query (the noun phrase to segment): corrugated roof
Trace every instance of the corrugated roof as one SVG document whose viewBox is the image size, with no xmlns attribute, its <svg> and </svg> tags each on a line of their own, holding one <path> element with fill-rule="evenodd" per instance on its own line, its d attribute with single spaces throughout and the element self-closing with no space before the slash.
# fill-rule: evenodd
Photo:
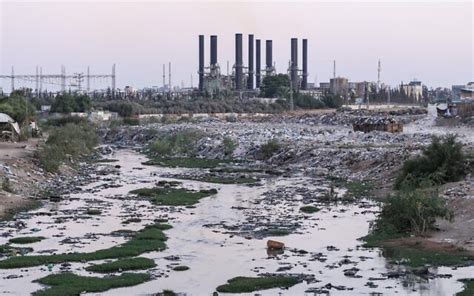
<svg viewBox="0 0 474 296">
<path fill-rule="evenodd" d="M 9 115 L 4 113 L 0 113 L 0 123 L 13 123 L 16 121 L 12 119 Z"/>
</svg>

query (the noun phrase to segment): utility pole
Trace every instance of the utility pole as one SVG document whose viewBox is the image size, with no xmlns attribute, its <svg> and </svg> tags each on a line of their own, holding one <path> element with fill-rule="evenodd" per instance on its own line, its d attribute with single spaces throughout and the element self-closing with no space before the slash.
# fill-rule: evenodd
<svg viewBox="0 0 474 296">
<path fill-rule="evenodd" d="M 333 78 L 336 78 L 336 60 L 334 60 L 333 63 Z"/>
<path fill-rule="evenodd" d="M 115 98 L 116 82 L 116 68 L 115 64 L 113 64 L 112 71 L 112 94 L 113 98 Z"/>
<path fill-rule="evenodd" d="M 171 62 L 169 62 L 169 74 L 168 72 L 169 78 L 169 92 L 171 93 L 172 86 L 171 83 Z"/>
<path fill-rule="evenodd" d="M 165 89 L 166 84 L 165 79 L 165 64 L 163 64 L 162 79 L 163 77 L 163 92 Z"/>
<path fill-rule="evenodd" d="M 377 85 L 378 90 L 380 90 L 381 84 L 381 79 L 380 81 L 381 75 L 381 62 L 379 58 L 378 62 L 378 66 Z"/>
<path fill-rule="evenodd" d="M 14 78 L 15 80 L 14 71 L 14 66 L 12 66 L 11 69 L 11 92 L 13 92 L 15 88 L 15 83 Z"/>
<path fill-rule="evenodd" d="M 87 81 L 86 79 L 87 87 L 87 93 L 91 92 L 90 91 L 90 69 L 88 65 L 87 70 L 87 75 L 86 77 Z"/>
<path fill-rule="evenodd" d="M 193 88 L 193 78 L 192 73 L 190 76 L 191 88 Z"/>
<path fill-rule="evenodd" d="M 39 90 L 39 73 L 38 64 L 36 67 L 35 82 L 36 82 L 35 85 L 35 90 L 36 96 L 38 96 Z"/>
</svg>

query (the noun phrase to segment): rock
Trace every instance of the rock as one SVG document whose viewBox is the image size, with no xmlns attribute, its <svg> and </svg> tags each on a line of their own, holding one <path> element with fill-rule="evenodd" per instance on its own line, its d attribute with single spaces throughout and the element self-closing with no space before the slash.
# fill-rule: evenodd
<svg viewBox="0 0 474 296">
<path fill-rule="evenodd" d="M 268 240 L 267 243 L 267 248 L 270 249 L 274 249 L 279 250 L 284 249 L 285 245 L 284 243 L 277 241 L 272 240 Z"/>
</svg>

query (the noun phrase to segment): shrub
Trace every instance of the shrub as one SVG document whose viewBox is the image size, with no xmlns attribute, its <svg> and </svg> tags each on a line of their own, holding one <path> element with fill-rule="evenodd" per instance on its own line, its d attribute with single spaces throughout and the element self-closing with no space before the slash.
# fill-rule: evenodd
<svg viewBox="0 0 474 296">
<path fill-rule="evenodd" d="M 91 100 L 89 96 L 85 95 L 74 95 L 67 93 L 63 93 L 57 96 L 56 96 L 54 101 L 51 107 L 52 112 L 62 113 L 81 112 L 88 112 L 91 108 Z"/>
<path fill-rule="evenodd" d="M 148 148 L 149 152 L 153 155 L 167 156 L 174 155 L 194 155 L 196 151 L 196 145 L 197 141 L 203 137 L 203 133 L 198 131 L 189 129 L 181 131 L 169 136 L 163 136 L 153 142 Z"/>
<path fill-rule="evenodd" d="M 280 146 L 279 142 L 275 139 L 271 139 L 264 144 L 260 146 L 259 152 L 260 156 L 264 159 L 267 159 L 273 156 L 273 154 L 277 152 L 280 148 Z"/>
<path fill-rule="evenodd" d="M 449 182 L 459 181 L 466 174 L 465 163 L 465 157 L 462 151 L 462 144 L 456 141 L 456 135 L 449 135 L 443 138 L 434 137 L 431 144 L 423 150 L 422 155 L 406 161 L 403 165 L 402 170 L 395 182 L 395 189 L 399 189 L 404 186 L 415 187 L 425 187 L 434 184 L 443 184 Z"/>
<path fill-rule="evenodd" d="M 226 137 L 223 139 L 224 153 L 227 156 L 232 156 L 233 153 L 237 146 L 237 144 L 233 139 L 229 137 Z"/>
<path fill-rule="evenodd" d="M 37 157 L 44 168 L 48 171 L 53 172 L 57 171 L 61 163 L 66 162 L 70 163 L 92 153 L 94 148 L 98 143 L 98 138 L 94 128 L 92 128 L 86 124 L 75 124 L 69 123 L 61 127 L 54 128 L 51 132 L 46 142 L 37 153 Z"/>
<path fill-rule="evenodd" d="M 436 190 L 410 189 L 405 189 L 388 196 L 383 206 L 380 214 L 375 223 L 371 232 L 378 234 L 394 235 L 411 233 L 422 234 L 429 230 L 433 229 L 437 217 L 452 221 L 453 214 L 446 208 L 444 199 L 440 198 Z"/>
<path fill-rule="evenodd" d="M 8 177 L 4 177 L 2 183 L 2 190 L 7 192 L 12 193 L 14 192 L 14 190 L 12 186 L 9 178 Z"/>
<path fill-rule="evenodd" d="M 36 109 L 36 107 L 30 102 L 28 100 L 21 91 L 14 91 L 9 97 L 1 98 L 0 101 L 0 112 L 8 114 L 10 116 L 21 125 L 30 117 L 34 116 Z"/>
</svg>

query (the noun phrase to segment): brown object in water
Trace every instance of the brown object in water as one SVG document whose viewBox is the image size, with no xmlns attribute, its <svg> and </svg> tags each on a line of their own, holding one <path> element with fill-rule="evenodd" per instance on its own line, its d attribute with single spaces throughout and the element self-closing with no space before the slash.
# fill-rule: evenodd
<svg viewBox="0 0 474 296">
<path fill-rule="evenodd" d="M 267 248 L 270 249 L 283 249 L 285 247 L 284 243 L 277 241 L 272 240 L 268 240 L 267 243 Z"/>
</svg>

